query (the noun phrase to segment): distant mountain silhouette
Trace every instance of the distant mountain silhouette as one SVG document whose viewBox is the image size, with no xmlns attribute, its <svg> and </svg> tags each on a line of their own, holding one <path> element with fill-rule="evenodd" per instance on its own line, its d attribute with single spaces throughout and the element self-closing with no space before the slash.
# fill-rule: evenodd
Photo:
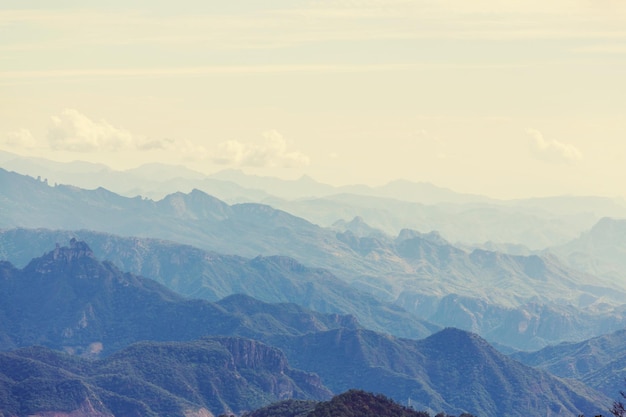
<svg viewBox="0 0 626 417">
<path fill-rule="evenodd" d="M 566 244 L 548 249 L 558 254 L 572 266 L 596 275 L 609 277 L 617 282 L 622 282 L 626 272 L 626 227 L 626 218 L 619 219 L 606 217 L 599 220 L 592 228 Z"/>
</svg>

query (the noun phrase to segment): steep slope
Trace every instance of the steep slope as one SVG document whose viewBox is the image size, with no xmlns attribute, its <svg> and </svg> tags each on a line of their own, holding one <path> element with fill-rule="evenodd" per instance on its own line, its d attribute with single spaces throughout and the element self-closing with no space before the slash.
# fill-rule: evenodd
<svg viewBox="0 0 626 417">
<path fill-rule="evenodd" d="M 20 270 L 5 262 L 0 264 L 0 349 L 7 349 L 37 344 L 81 354 L 108 354 L 139 340 L 191 340 L 207 334 L 220 335 L 243 335 L 262 338 L 266 333 L 291 335 L 332 328 L 336 326 L 358 326 L 353 318 L 309 312 L 294 305 L 278 305 L 272 306 L 240 296 L 236 299 L 240 302 L 239 306 L 232 300 L 225 300 L 219 305 L 207 301 L 186 299 L 151 280 L 120 271 L 110 263 L 98 261 L 84 242 L 72 240 L 70 247 L 60 247 L 30 262 L 24 269 Z M 246 306 L 253 313 L 246 315 Z"/>
<path fill-rule="evenodd" d="M 252 340 L 233 338 L 207 338 L 191 342 L 145 342 L 133 345 L 101 361 L 90 361 L 39 348 L 28 348 L 0 354 L 0 414 L 25 416 L 68 415 L 73 417 L 102 416 L 194 416 L 203 417 L 225 413 L 241 413 L 285 398 L 326 399 L 331 394 L 321 383 L 317 376 L 290 368 L 284 355 L 276 349 Z"/>
<path fill-rule="evenodd" d="M 527 367 L 499 353 L 477 335 L 455 329 L 447 329 L 420 341 L 393 338 L 368 331 L 339 329 L 280 340 L 272 342 L 284 350 L 294 366 L 319 374 L 328 387 L 335 392 L 345 391 L 349 387 L 379 392 L 405 403 L 409 398 L 416 409 L 444 411 L 451 413 L 469 412 L 481 416 L 571 415 L 596 413 L 609 403 L 609 399 L 577 382 L 560 380 L 546 372 Z"/>
</svg>

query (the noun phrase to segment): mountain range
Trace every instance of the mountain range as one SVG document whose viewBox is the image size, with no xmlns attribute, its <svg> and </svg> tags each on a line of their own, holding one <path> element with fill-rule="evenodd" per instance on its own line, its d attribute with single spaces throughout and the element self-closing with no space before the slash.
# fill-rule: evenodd
<svg viewBox="0 0 626 417">
<path fill-rule="evenodd" d="M 449 241 L 477 245 L 487 242 L 521 244 L 535 250 L 563 244 L 577 236 L 603 217 L 626 218 L 626 200 L 589 196 L 562 196 L 513 200 L 499 200 L 476 195 L 459 193 L 427 183 L 415 183 L 403 180 L 394 181 L 382 186 L 353 185 L 336 187 L 320 183 L 306 176 L 296 180 L 286 180 L 248 175 L 236 170 L 227 170 L 207 175 L 183 167 L 160 164 L 149 164 L 125 171 L 115 171 L 104 165 L 81 162 L 62 163 L 41 159 L 24 157 L 0 151 L 0 164 L 3 168 L 42 179 L 51 184 L 69 184 L 88 189 L 104 188 L 128 197 L 143 196 L 156 200 L 177 192 L 189 193 L 194 189 L 201 190 L 231 204 L 247 202 L 265 203 L 327 228 L 339 220 L 348 221 L 357 216 L 388 234 L 395 235 L 403 228 L 410 228 L 426 232 L 437 230 Z"/>
<path fill-rule="evenodd" d="M 4 348 L 25 347 L 0 356 L 0 376 L 5 412 L 40 413 L 55 411 L 94 410 L 94 415 L 180 415 L 188 410 L 200 415 L 204 412 L 239 411 L 285 397 L 318 398 L 329 395 L 324 386 L 336 393 L 351 388 L 375 390 L 405 403 L 409 397 L 418 409 L 463 412 L 486 416 L 539 414 L 568 415 L 595 413 L 609 399 L 583 385 L 559 379 L 519 363 L 499 353 L 478 335 L 449 328 L 419 341 L 404 339 L 359 328 L 350 317 L 305 312 L 294 305 L 269 306 L 247 299 L 227 299 L 217 304 L 182 298 L 153 281 L 120 271 L 108 262 L 99 262 L 84 242 L 72 241 L 69 247 L 58 247 L 20 269 L 3 262 L 0 272 Z M 75 353 L 68 357 L 42 348 L 26 348 L 34 343 Z M 231 338 L 232 334 L 258 338 L 269 347 L 247 339 Z M 76 358 L 79 353 L 103 358 L 93 362 Z M 223 337 L 178 342 L 218 334 Z M 154 341 L 133 344 L 146 339 Z M 44 408 L 53 403 L 55 409 Z"/>
<path fill-rule="evenodd" d="M 563 378 L 572 378 L 582 381 L 587 385 L 602 392 L 612 398 L 619 398 L 619 392 L 626 388 L 626 353 L 623 348 L 626 344 L 626 328 L 621 330 L 576 343 L 564 343 L 547 347 L 535 352 L 517 352 L 510 356 L 517 360 L 534 367 L 546 370 L 553 374 Z"/>
<path fill-rule="evenodd" d="M 243 335 L 261 338 L 263 334 L 255 324 L 259 319 L 254 315 L 255 303 L 245 300 L 244 296 L 237 296 L 237 303 L 225 298 L 221 304 L 185 298 L 150 279 L 122 272 L 109 262 L 100 262 L 84 242 L 72 240 L 69 247 L 57 247 L 43 256 L 35 259 L 21 270 L 6 262 L 0 263 L 0 348 L 5 349 L 40 345 L 77 354 L 108 354 L 139 340 L 167 341 L 174 340 L 192 340 L 207 334 L 220 335 Z M 326 330 L 333 327 L 354 327 L 358 324 L 353 317 L 311 312 L 294 305 L 282 305 L 281 308 L 265 309 L 263 318 L 274 334 Z M 247 308 L 251 309 L 250 315 L 244 317 L 241 312 Z M 282 320 L 294 320 L 293 316 L 297 317 L 297 325 Z"/>
<path fill-rule="evenodd" d="M 55 244 L 77 238 L 90 242 L 90 246 L 98 258 L 109 260 L 122 270 L 152 278 L 176 292 L 186 296 L 216 301 L 233 294 L 247 294 L 266 302 L 291 302 L 320 312 L 350 314 L 358 318 L 361 323 L 372 329 L 389 332 L 406 337 L 422 338 L 441 328 L 413 315 L 392 303 L 380 301 L 370 294 L 351 286 L 325 270 L 306 267 L 290 258 L 274 256 L 249 259 L 241 257 L 208 252 L 189 246 L 153 239 L 127 238 L 89 231 L 68 232 L 41 230 L 13 229 L 0 232 L 0 254 L 20 267 L 25 266 L 31 257 L 39 256 Z"/>
<path fill-rule="evenodd" d="M 66 415 L 98 417 L 127 416 L 155 416 L 206 417 L 223 413 L 242 413 L 285 398 L 328 399 L 331 394 L 314 375 L 290 368 L 283 353 L 257 341 L 235 338 L 205 338 L 189 342 L 143 342 L 132 345 L 101 360 L 93 361 L 39 347 L 24 348 L 10 352 L 0 352 L 0 411 L 1 415 L 32 416 Z"/>
<path fill-rule="evenodd" d="M 32 178 L 0 170 L 0 204 L 4 209 L 0 214 L 0 226 L 43 227 L 76 230 L 82 228 L 127 236 L 160 238 L 193 245 L 205 250 L 236 254 L 264 262 L 292 262 L 272 255 L 291 256 L 300 264 L 325 268 L 340 280 L 384 302 L 393 303 L 398 307 L 438 326 L 453 326 L 480 333 L 491 341 L 521 349 L 536 349 L 551 343 L 569 340 L 580 340 L 615 330 L 624 325 L 623 304 L 626 284 L 609 277 L 597 277 L 565 266 L 553 255 L 511 255 L 495 251 L 459 247 L 451 244 L 436 233 L 422 233 L 405 229 L 393 238 L 361 222 L 361 236 L 348 229 L 343 231 L 323 228 L 269 206 L 252 203 L 229 205 L 198 190 L 188 194 L 176 193 L 158 201 L 123 197 L 103 189 L 85 190 L 67 186 L 52 186 Z M 227 294 L 221 279 L 202 266 L 206 274 L 201 283 L 194 281 L 183 291 L 189 295 L 217 298 Z M 151 252 L 149 264 L 153 264 L 152 272 L 128 269 L 159 280 L 160 257 Z M 373 319 L 359 313 L 359 318 L 375 328 L 385 323 L 392 325 L 394 321 L 380 316 L 380 309 Z M 262 295 L 266 301 L 303 301 L 283 294 L 287 289 L 277 287 L 277 294 Z M 327 311 L 357 313 L 354 307 L 331 310 L 331 306 L 305 305 Z M 416 337 L 417 333 L 399 333 L 399 329 L 411 329 L 400 324 L 387 330 L 403 336 Z M 147 264 L 138 247 L 135 262 L 139 265 Z M 180 269 L 185 276 L 198 276 Z M 346 291 L 340 290 L 339 298 L 345 298 Z M 342 304 L 335 296 L 332 305 Z"/>
</svg>

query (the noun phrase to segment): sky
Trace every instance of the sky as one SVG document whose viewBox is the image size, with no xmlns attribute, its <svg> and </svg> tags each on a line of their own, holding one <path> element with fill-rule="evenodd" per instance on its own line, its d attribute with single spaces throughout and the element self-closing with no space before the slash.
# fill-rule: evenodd
<svg viewBox="0 0 626 417">
<path fill-rule="evenodd" d="M 234 167 L 250 174 L 294 179 L 306 174 L 324 183 L 381 185 L 396 179 L 428 182 L 457 191 L 503 198 L 516 198 L 567 194 L 626 196 L 626 4 L 621 0 L 388 0 L 144 1 L 55 1 L 3 0 L 0 4 L 0 150 L 61 161 L 81 160 L 106 164 L 119 170 L 154 162 L 183 165 L 207 174 Z"/>
</svg>

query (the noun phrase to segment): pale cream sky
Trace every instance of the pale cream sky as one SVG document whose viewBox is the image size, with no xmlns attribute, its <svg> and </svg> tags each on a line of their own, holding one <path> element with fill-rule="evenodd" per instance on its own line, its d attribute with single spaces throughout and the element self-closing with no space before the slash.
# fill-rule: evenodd
<svg viewBox="0 0 626 417">
<path fill-rule="evenodd" d="M 626 195 L 626 67 L 626 2 L 609 0 L 581 1 L 572 0 L 534 1 L 459 0 L 211 1 L 3 1 L 0 5 L 0 150 L 52 159 L 102 162 L 115 168 L 129 168 L 148 162 L 181 163 L 206 173 L 236 167 L 253 174 L 293 178 L 306 174 L 329 184 L 367 183 L 375 186 L 397 178 L 429 182 L 456 190 L 505 198 L 563 194 Z"/>
</svg>

